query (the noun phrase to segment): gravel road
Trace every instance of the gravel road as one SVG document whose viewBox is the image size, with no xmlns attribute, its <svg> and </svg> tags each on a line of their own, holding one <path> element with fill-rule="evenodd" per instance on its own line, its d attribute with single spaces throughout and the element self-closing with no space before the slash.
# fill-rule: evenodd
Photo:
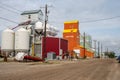
<svg viewBox="0 0 120 80">
<path fill-rule="evenodd" d="M 119 80 L 120 78 L 120 64 L 115 61 L 117 60 L 111 59 L 91 59 L 87 60 L 71 61 L 60 61 L 52 64 L 48 64 L 36 62 L 35 63 L 31 62 L 30 63 L 10 62 L 0 62 L 0 80 Z"/>
</svg>

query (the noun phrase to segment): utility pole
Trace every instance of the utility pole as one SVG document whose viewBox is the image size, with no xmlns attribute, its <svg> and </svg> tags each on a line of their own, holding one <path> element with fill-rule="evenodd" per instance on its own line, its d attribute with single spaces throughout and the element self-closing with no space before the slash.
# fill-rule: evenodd
<svg viewBox="0 0 120 80">
<path fill-rule="evenodd" d="M 102 46 L 102 42 L 101 44 L 101 54 L 103 57 L 102 52 L 102 48 L 103 50 Z"/>
<path fill-rule="evenodd" d="M 107 49 L 107 55 L 108 53 L 108 47 Z"/>
<path fill-rule="evenodd" d="M 48 14 L 47 7 L 47 3 L 45 6 L 45 24 L 44 31 L 45 29 L 44 34 L 45 39 L 46 37 L 46 27 L 48 19 L 48 17 L 47 12 Z"/>
<path fill-rule="evenodd" d="M 84 37 L 83 38 L 84 42 L 83 46 L 84 44 L 84 60 L 86 58 L 85 47 L 86 47 L 85 44 L 86 39 L 85 38 L 85 31 L 84 33 Z"/>
<path fill-rule="evenodd" d="M 94 40 L 94 44 L 95 54 L 94 56 L 96 57 L 96 40 Z"/>
<path fill-rule="evenodd" d="M 48 12 L 47 7 L 48 7 L 46 3 L 45 8 L 45 21 L 44 34 L 44 39 L 43 44 L 44 42 L 43 47 L 44 45 L 43 49 L 44 47 L 43 56 L 43 60 L 44 60 L 46 52 L 46 27 L 48 19 L 48 15 L 47 14 Z"/>
<path fill-rule="evenodd" d="M 106 47 L 106 57 L 108 57 L 108 52 L 109 54 L 108 50 L 108 47 Z"/>
<path fill-rule="evenodd" d="M 100 42 L 98 40 L 98 59 L 100 56 Z"/>
</svg>

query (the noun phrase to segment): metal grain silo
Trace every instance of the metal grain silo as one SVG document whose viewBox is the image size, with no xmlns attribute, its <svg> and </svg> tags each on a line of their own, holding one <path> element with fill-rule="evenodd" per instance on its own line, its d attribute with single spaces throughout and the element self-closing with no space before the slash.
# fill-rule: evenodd
<svg viewBox="0 0 120 80">
<path fill-rule="evenodd" d="M 51 31 L 51 36 L 56 36 L 58 33 L 59 32 L 56 27 L 51 26 L 52 30 Z"/>
<path fill-rule="evenodd" d="M 14 31 L 10 29 L 7 29 L 2 32 L 2 36 L 1 49 L 3 51 L 13 51 L 14 49 Z"/>
<path fill-rule="evenodd" d="M 59 31 L 58 32 L 57 28 L 54 27 L 49 24 L 47 24 L 46 28 L 46 32 L 48 36 L 56 36 Z"/>
<path fill-rule="evenodd" d="M 21 28 L 15 32 L 15 51 L 28 51 L 29 49 L 29 36 L 30 38 L 29 33 L 26 29 L 23 28 Z"/>
<path fill-rule="evenodd" d="M 39 33 L 43 31 L 44 27 L 43 28 L 43 23 L 39 21 L 35 23 L 35 30 Z"/>
</svg>

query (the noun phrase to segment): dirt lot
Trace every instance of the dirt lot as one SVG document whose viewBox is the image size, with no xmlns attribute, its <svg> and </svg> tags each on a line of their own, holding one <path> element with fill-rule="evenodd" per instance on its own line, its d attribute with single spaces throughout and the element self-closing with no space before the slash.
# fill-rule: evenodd
<svg viewBox="0 0 120 80">
<path fill-rule="evenodd" d="M 64 61 L 52 62 L 55 64 L 41 63 L 37 62 L 35 63 L 31 62 L 27 63 L 13 62 L 0 62 L 0 80 L 119 80 L 120 78 L 120 64 L 118 63 L 113 59 L 89 59 L 91 60 L 87 60 L 71 61 Z"/>
</svg>

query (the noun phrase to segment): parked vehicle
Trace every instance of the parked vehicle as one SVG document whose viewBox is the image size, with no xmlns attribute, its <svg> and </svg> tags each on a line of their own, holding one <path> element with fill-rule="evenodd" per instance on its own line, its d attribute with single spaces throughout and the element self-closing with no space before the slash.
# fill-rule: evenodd
<svg viewBox="0 0 120 80">
<path fill-rule="evenodd" d="M 117 59 L 120 64 L 120 54 L 117 58 Z"/>
</svg>

